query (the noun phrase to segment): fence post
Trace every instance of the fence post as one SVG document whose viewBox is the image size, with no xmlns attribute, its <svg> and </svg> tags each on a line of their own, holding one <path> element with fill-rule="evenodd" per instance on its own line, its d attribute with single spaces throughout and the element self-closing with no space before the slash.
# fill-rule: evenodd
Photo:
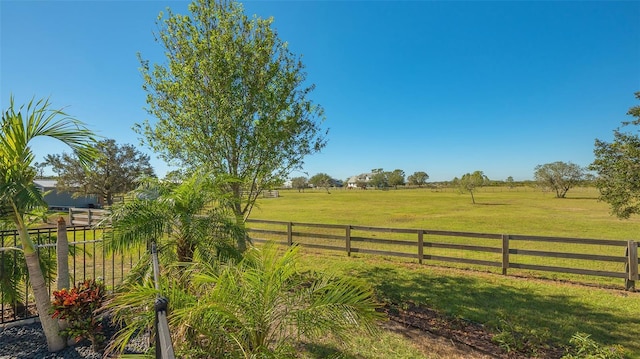
<svg viewBox="0 0 640 359">
<path fill-rule="evenodd" d="M 56 256 L 57 266 L 57 290 L 60 290 L 64 288 L 70 288 L 69 277 L 69 247 L 67 233 L 66 223 L 63 217 L 61 215 L 57 222 Z"/>
<path fill-rule="evenodd" d="M 628 291 L 635 291 L 635 281 L 639 279 L 638 266 L 638 243 L 630 239 L 627 243 L 626 253 L 627 261 L 625 270 L 627 275 L 625 279 L 625 289 Z"/>
<path fill-rule="evenodd" d="M 507 270 L 509 267 L 509 237 L 511 237 L 507 234 L 503 234 L 502 237 L 502 274 L 505 275 L 507 274 Z"/>
<path fill-rule="evenodd" d="M 167 319 L 168 303 L 168 299 L 158 294 L 154 303 L 155 319 L 155 353 L 157 359 L 162 359 L 166 358 L 171 359 L 175 359 L 175 355 L 173 349 Z M 155 289 L 159 292 L 161 288 L 159 280 L 159 266 L 157 254 L 157 247 L 155 242 L 151 242 L 151 256 L 154 279 Z"/>
<path fill-rule="evenodd" d="M 348 225 L 345 227 L 346 233 L 346 247 L 347 255 L 350 256 L 351 252 L 351 227 L 352 226 Z"/>
<path fill-rule="evenodd" d="M 419 230 L 418 233 L 418 256 L 419 264 L 421 264 L 423 263 L 423 259 L 424 239 L 424 230 Z"/>
<path fill-rule="evenodd" d="M 292 229 L 293 225 L 292 222 L 288 222 L 287 225 L 287 242 L 289 246 L 292 246 L 293 244 L 293 236 Z"/>
</svg>

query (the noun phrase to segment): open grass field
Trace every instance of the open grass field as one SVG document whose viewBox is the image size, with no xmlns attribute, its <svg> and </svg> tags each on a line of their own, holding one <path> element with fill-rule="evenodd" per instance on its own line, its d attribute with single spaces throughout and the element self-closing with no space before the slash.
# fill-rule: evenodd
<svg viewBox="0 0 640 359">
<path fill-rule="evenodd" d="M 371 283 L 381 301 L 404 306 L 411 304 L 423 305 L 447 315 L 484 324 L 503 340 L 514 339 L 512 345 L 527 345 L 525 341 L 566 345 L 575 332 L 587 332 L 596 340 L 607 345 L 618 344 L 627 348 L 629 358 L 640 358 L 640 294 L 553 281 L 505 276 L 493 273 L 420 265 L 413 261 L 366 255 L 347 256 L 342 253 L 326 253 L 309 250 L 304 252 L 304 268 L 310 270 L 333 271 L 361 278 Z M 595 189 L 576 189 L 569 191 L 566 199 L 557 199 L 550 193 L 502 189 L 481 190 L 476 195 L 476 205 L 471 204 L 470 196 L 451 192 L 433 192 L 427 189 L 381 191 L 336 190 L 329 194 L 324 191 L 280 191 L 281 198 L 260 200 L 251 218 L 298 222 L 340 224 L 512 234 L 611 239 L 637 240 L 640 227 L 640 219 L 620 220 L 610 216 L 607 205 L 598 201 Z M 397 357 L 413 357 L 420 354 L 404 354 Z M 371 352 L 360 357 L 378 357 Z M 406 348 L 412 348 L 412 343 L 407 341 Z"/>
<path fill-rule="evenodd" d="M 477 204 L 472 205 L 470 195 L 449 190 L 445 192 L 434 192 L 428 189 L 396 190 L 334 190 L 329 194 L 323 190 L 306 190 L 303 194 L 293 190 L 281 190 L 279 198 L 260 199 L 250 218 L 317 223 L 364 225 L 383 227 L 415 228 L 509 234 L 633 240 L 640 239 L 640 218 L 620 220 L 610 215 L 607 204 L 597 200 L 597 191 L 593 188 L 579 188 L 570 190 L 565 199 L 555 199 L 553 193 L 537 191 L 530 189 L 482 188 L 475 195 Z"/>
</svg>

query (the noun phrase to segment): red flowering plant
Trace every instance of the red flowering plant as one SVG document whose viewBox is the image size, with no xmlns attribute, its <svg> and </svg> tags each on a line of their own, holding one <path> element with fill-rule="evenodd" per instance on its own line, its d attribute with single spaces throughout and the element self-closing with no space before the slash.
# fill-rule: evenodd
<svg viewBox="0 0 640 359">
<path fill-rule="evenodd" d="M 78 342 L 84 338 L 90 340 L 94 348 L 100 348 L 104 344 L 105 338 L 102 326 L 102 318 L 98 316 L 97 310 L 101 307 L 105 298 L 106 290 L 104 284 L 91 280 L 85 280 L 70 290 L 64 289 L 53 292 L 54 298 L 52 305 L 52 317 L 65 320 L 68 324 L 66 328 L 61 330 L 61 334 Z"/>
</svg>

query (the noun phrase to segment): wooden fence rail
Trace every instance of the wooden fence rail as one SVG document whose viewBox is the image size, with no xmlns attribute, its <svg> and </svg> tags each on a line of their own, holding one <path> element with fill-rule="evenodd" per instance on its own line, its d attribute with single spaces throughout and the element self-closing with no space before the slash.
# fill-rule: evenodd
<svg viewBox="0 0 640 359">
<path fill-rule="evenodd" d="M 250 219 L 246 224 L 254 242 L 272 241 L 285 245 L 297 244 L 304 247 L 346 252 L 347 256 L 356 253 L 401 257 L 415 259 L 421 264 L 425 261 L 460 263 L 468 265 L 499 268 L 504 276 L 511 269 L 573 274 L 598 277 L 604 277 L 625 279 L 625 290 L 635 290 L 635 281 L 639 280 L 638 269 L 638 242 L 631 240 L 614 240 L 499 234 L 417 229 L 386 228 L 365 226 L 305 223 Z"/>
<path fill-rule="evenodd" d="M 69 221 L 70 225 L 75 226 L 96 226 L 102 222 L 108 215 L 108 211 L 103 209 L 76 208 L 69 208 Z"/>
</svg>

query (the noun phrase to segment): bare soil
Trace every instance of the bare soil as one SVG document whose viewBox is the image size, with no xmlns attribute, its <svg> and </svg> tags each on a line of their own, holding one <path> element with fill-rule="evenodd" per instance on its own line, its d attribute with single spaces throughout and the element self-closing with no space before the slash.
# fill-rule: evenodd
<svg viewBox="0 0 640 359">
<path fill-rule="evenodd" d="M 431 357 L 448 358 L 456 359 L 460 358 L 483 359 L 493 358 L 518 359 L 532 358 L 531 354 L 515 352 L 516 351 L 507 352 L 492 340 L 493 334 L 480 324 L 444 316 L 429 308 L 417 306 L 411 306 L 406 309 L 402 309 L 388 305 L 382 308 L 390 320 L 383 326 L 387 329 L 401 334 L 409 339 L 427 355 Z M 539 348 L 536 357 L 554 359 L 561 358 L 563 354 L 563 348 Z"/>
</svg>

